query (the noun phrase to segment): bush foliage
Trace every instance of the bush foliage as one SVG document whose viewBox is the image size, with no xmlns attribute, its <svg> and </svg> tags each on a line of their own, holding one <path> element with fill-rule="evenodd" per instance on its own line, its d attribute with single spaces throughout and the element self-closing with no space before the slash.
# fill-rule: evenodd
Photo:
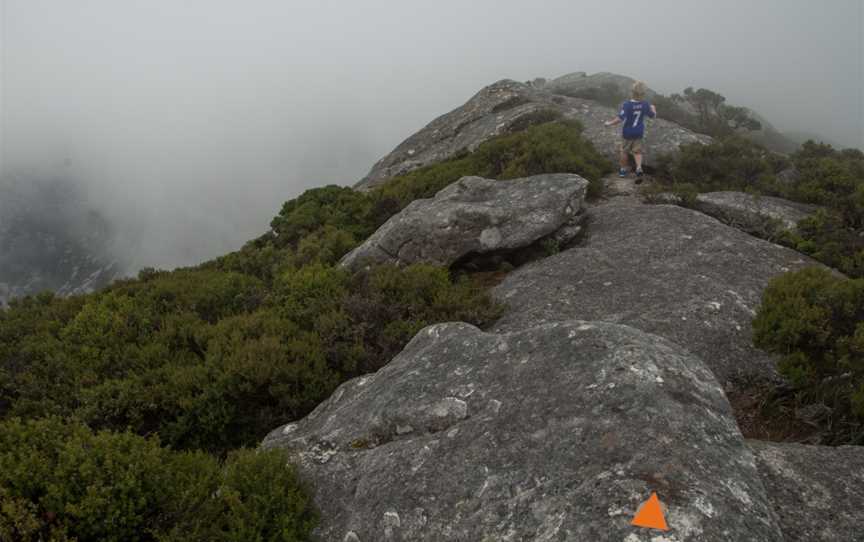
<svg viewBox="0 0 864 542">
<path fill-rule="evenodd" d="M 202 452 L 176 452 L 161 446 L 157 438 L 145 438 L 126 432 L 94 432 L 81 423 L 52 418 L 24 421 L 15 418 L 0 422 L 0 540 L 105 541 L 259 541 L 278 540 L 291 541 L 307 539 L 317 517 L 309 499 L 281 451 L 236 450 L 222 463 Z"/>
<path fill-rule="evenodd" d="M 834 438 L 841 442 L 849 442 L 851 433 L 859 443 L 864 441 L 864 376 L 864 279 L 847 279 L 833 275 L 825 269 L 811 268 L 783 275 L 773 280 L 764 292 L 762 304 L 753 323 L 755 345 L 783 356 L 778 368 L 800 391 L 801 398 L 804 403 L 822 402 L 834 410 Z"/>
<path fill-rule="evenodd" d="M 660 156 L 657 162 L 657 175 L 664 181 L 674 183 L 687 183 L 693 185 L 700 192 L 706 192 L 722 190 L 736 190 L 768 194 L 777 192 L 777 180 L 776 175 L 788 166 L 788 161 L 783 157 L 770 152 L 758 145 L 737 135 L 719 140 L 707 145 L 696 143 L 682 145 L 679 153 L 673 156 Z"/>
</svg>

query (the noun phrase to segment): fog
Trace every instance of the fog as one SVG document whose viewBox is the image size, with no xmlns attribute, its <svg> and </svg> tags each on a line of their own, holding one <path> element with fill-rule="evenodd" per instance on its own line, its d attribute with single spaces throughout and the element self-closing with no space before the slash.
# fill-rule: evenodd
<svg viewBox="0 0 864 542">
<path fill-rule="evenodd" d="M 433 118 L 457 106 L 485 85 L 502 78 L 525 80 L 580 71 L 611 71 L 639 78 L 661 92 L 675 92 L 691 85 L 715 89 L 734 103 L 756 109 L 781 130 L 814 132 L 843 145 L 864 147 L 862 0 L 805 1 L 801 0 L 659 0 L 654 2 L 462 0 L 416 1 L 176 0 L 0 0 L 0 176 L 46 176 L 76 179 L 88 202 L 114 226 L 119 257 L 131 268 L 186 266 L 240 247 L 243 242 L 263 232 L 282 202 L 310 187 L 331 183 L 353 184 L 385 153 Z"/>
</svg>

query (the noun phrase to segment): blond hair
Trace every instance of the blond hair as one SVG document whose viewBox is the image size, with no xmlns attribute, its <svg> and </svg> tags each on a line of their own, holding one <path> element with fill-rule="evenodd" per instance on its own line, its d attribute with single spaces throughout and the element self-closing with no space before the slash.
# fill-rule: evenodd
<svg viewBox="0 0 864 542">
<path fill-rule="evenodd" d="M 632 92 L 632 98 L 636 100 L 642 100 L 645 98 L 646 90 L 646 86 L 644 82 L 640 81 L 637 81 L 633 84 L 631 94 Z"/>
</svg>

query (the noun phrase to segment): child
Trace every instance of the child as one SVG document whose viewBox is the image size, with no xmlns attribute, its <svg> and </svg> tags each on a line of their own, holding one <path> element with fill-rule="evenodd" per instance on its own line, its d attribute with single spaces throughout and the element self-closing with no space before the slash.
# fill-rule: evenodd
<svg viewBox="0 0 864 542">
<path fill-rule="evenodd" d="M 633 154 L 636 164 L 636 184 L 641 183 L 643 174 L 642 167 L 642 141 L 644 134 L 644 120 L 646 116 L 652 118 L 656 117 L 656 107 L 644 100 L 646 88 L 642 81 L 634 83 L 630 100 L 623 103 L 617 118 L 606 122 L 605 126 L 613 126 L 623 122 L 624 124 L 622 133 L 623 139 L 621 144 L 619 177 L 626 177 L 629 163 L 629 155 Z"/>
</svg>

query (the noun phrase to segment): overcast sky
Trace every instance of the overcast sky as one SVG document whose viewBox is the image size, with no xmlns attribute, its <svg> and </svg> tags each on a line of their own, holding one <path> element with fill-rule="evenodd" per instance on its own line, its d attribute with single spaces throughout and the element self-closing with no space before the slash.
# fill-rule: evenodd
<svg viewBox="0 0 864 542">
<path fill-rule="evenodd" d="M 281 204 L 304 189 L 328 183 L 352 184 L 366 173 L 373 162 L 433 118 L 463 103 L 481 87 L 502 78 L 525 80 L 577 71 L 612 71 L 639 78 L 663 93 L 694 85 L 718 90 L 732 103 L 754 107 L 780 129 L 812 131 L 845 145 L 864 147 L 862 59 L 862 0 L 674 0 L 636 1 L 386 0 L 0 0 L 0 142 L 2 175 L 25 171 L 84 179 L 88 199 L 118 227 L 127 256 L 135 266 L 170 266 L 194 263 L 239 247 L 244 241 L 264 231 Z"/>
</svg>

